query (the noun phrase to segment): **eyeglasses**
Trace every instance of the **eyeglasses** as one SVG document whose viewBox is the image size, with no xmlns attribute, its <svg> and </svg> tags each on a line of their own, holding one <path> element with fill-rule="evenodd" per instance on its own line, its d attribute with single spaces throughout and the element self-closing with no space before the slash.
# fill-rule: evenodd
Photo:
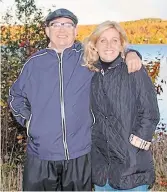
<svg viewBox="0 0 167 192">
<path fill-rule="evenodd" d="M 55 23 L 50 23 L 50 25 L 48 25 L 56 29 L 61 29 L 59 28 L 63 27 L 67 29 L 71 29 L 75 27 L 75 24 L 71 23 L 67 23 L 53 22 Z"/>
</svg>

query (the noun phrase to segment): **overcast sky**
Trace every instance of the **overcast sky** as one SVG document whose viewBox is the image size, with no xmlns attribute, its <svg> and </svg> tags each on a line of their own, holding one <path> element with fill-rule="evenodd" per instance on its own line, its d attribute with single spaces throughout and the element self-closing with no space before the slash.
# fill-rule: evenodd
<svg viewBox="0 0 167 192">
<path fill-rule="evenodd" d="M 50 7 L 52 10 L 56 9 L 52 6 L 55 5 L 57 9 L 58 8 L 66 8 L 71 10 L 72 11 L 78 16 L 79 20 L 79 24 L 95 24 L 108 20 L 122 21 L 135 20 L 145 18 L 159 18 L 166 19 L 167 21 L 167 0 L 35 0 L 38 7 L 42 7 L 45 15 L 47 14 L 47 11 Z M 5 12 L 6 8 L 14 5 L 14 0 L 2 0 L 3 2 L 1 6 L 1 11 L 2 15 Z"/>
</svg>

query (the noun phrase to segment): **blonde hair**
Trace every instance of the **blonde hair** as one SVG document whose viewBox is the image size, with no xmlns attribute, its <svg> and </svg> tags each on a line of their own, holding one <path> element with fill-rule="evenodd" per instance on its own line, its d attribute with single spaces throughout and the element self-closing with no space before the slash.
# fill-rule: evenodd
<svg viewBox="0 0 167 192">
<path fill-rule="evenodd" d="M 88 67 L 89 70 L 98 72 L 99 71 L 95 66 L 95 65 L 99 59 L 99 56 L 96 49 L 96 44 L 101 34 L 106 30 L 112 28 L 116 29 L 119 33 L 122 47 L 122 55 L 124 55 L 125 48 L 128 42 L 127 37 L 125 32 L 117 22 L 111 21 L 106 21 L 98 25 L 88 38 L 87 37 L 84 41 L 83 47 L 84 45 L 84 53 L 83 58 L 84 64 L 82 65 Z"/>
</svg>

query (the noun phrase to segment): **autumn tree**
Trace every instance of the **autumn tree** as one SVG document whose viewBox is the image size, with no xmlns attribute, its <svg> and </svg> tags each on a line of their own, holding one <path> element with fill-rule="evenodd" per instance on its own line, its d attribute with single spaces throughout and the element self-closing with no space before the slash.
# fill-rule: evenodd
<svg viewBox="0 0 167 192">
<path fill-rule="evenodd" d="M 16 79 L 20 71 L 28 57 L 38 50 L 46 46 L 46 37 L 44 32 L 43 21 L 42 23 L 43 17 L 42 10 L 37 8 L 34 0 L 15 0 L 16 9 L 15 14 L 15 20 L 14 26 L 17 30 L 13 30 L 13 26 L 10 22 L 13 17 L 8 11 L 3 19 L 7 25 L 1 27 L 2 35 L 2 40 L 3 44 L 1 46 L 2 59 L 1 72 L 2 73 L 1 80 L 1 86 L 2 90 L 1 97 L 1 103 L 2 131 L 2 146 L 2 161 L 10 164 L 14 163 L 15 164 L 20 163 L 23 159 L 23 155 L 25 146 L 26 136 L 24 129 L 18 125 L 12 116 L 9 112 L 9 108 L 7 104 L 7 100 L 9 92 L 9 88 Z"/>
</svg>

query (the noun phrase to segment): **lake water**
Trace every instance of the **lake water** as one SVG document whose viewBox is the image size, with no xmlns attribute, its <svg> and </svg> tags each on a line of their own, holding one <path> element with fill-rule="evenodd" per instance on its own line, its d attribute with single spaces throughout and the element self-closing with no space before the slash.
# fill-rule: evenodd
<svg viewBox="0 0 167 192">
<path fill-rule="evenodd" d="M 157 78 L 156 81 L 157 84 L 161 85 L 163 92 L 157 95 L 160 112 L 160 122 L 158 126 L 158 127 L 166 130 L 167 132 L 167 44 L 165 45 L 159 45 L 155 44 L 157 45 L 130 45 L 130 47 L 135 49 L 139 51 L 142 55 L 143 59 L 143 63 L 145 64 L 149 61 L 156 62 L 156 61 L 160 61 L 160 70 Z"/>
</svg>

